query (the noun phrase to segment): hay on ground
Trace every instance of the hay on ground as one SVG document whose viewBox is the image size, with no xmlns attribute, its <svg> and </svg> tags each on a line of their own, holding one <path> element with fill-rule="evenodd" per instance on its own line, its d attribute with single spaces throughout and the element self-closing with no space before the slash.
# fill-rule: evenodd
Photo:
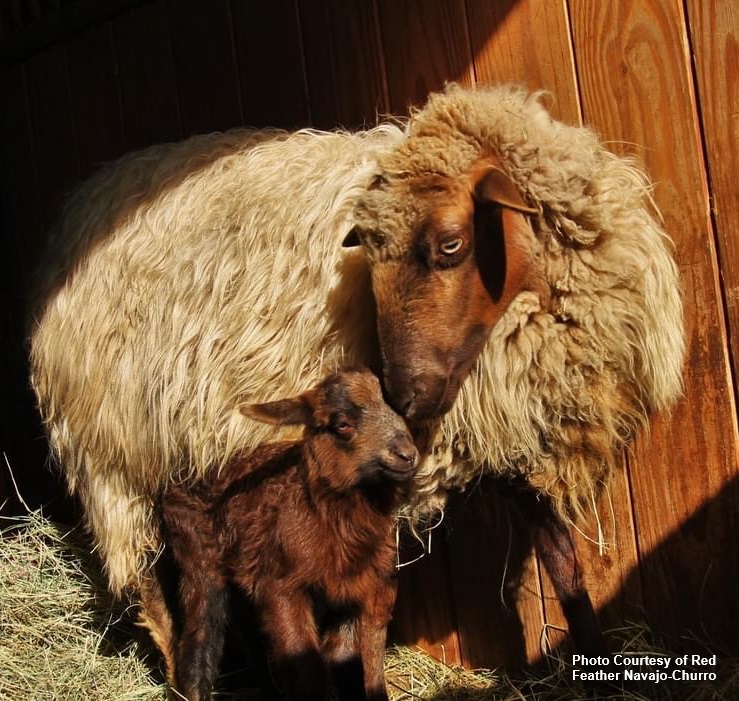
<svg viewBox="0 0 739 701">
<path fill-rule="evenodd" d="M 109 701 L 162 701 L 168 697 L 157 672 L 159 660 L 155 652 L 144 644 L 128 613 L 108 595 L 102 575 L 83 538 L 46 520 L 40 512 L 33 512 L 20 521 L 10 522 L 0 532 L 0 698 L 4 701 L 87 701 L 94 698 Z M 518 673 L 484 670 L 471 671 L 438 662 L 421 651 L 407 647 L 391 647 L 385 660 L 390 701 L 523 701 L 570 701 L 589 697 L 584 689 L 571 681 L 566 658 L 556 653 L 548 656 L 542 665 Z M 630 699 L 634 701 L 732 701 L 739 698 L 739 661 L 736 656 L 695 638 L 675 640 L 661 639 L 643 624 L 631 624 L 615 632 L 620 650 L 659 654 L 694 652 L 708 656 L 717 653 L 720 673 L 718 682 L 645 683 L 623 690 L 600 690 L 598 698 Z M 254 688 L 215 694 L 216 699 L 259 699 Z"/>
<path fill-rule="evenodd" d="M 57 700 L 62 701 L 88 701 L 92 699 L 118 699 L 122 701 L 152 701 L 166 698 L 164 686 L 154 680 L 151 670 L 132 638 L 131 624 L 120 609 L 114 605 L 95 569 L 85 564 L 92 559 L 83 552 L 79 538 L 72 533 L 66 533 L 43 517 L 40 512 L 33 512 L 18 522 L 5 526 L 0 533 L 0 678 L 0 698 L 9 701 Z"/>
</svg>

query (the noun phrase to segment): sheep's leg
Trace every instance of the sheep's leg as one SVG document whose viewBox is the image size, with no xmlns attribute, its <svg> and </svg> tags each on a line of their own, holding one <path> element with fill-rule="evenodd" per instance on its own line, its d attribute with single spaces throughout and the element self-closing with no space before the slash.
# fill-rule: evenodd
<svg viewBox="0 0 739 701">
<path fill-rule="evenodd" d="M 140 596 L 141 601 L 137 624 L 147 629 L 152 640 L 162 655 L 165 663 L 167 680 L 171 686 L 176 677 L 175 651 L 176 643 L 173 622 L 159 578 L 153 573 L 142 578 Z"/>
<path fill-rule="evenodd" d="M 561 605 L 573 641 L 578 652 L 594 656 L 608 653 L 597 618 L 584 582 L 573 539 L 570 530 L 555 513 L 550 501 L 544 497 L 528 492 L 521 493 L 520 503 L 533 524 L 533 535 L 535 548 L 549 576 Z"/>
<path fill-rule="evenodd" d="M 268 639 L 271 649 L 271 656 L 274 663 L 278 684 L 285 697 L 291 701 L 324 701 L 326 689 L 326 670 L 320 651 L 320 642 L 310 599 L 304 592 L 272 592 L 269 597 L 255 602 L 260 618 L 262 628 Z"/>
</svg>

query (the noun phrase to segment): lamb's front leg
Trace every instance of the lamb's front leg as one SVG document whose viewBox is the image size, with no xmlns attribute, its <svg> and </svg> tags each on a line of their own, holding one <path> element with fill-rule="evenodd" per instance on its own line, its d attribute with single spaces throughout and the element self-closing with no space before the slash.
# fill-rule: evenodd
<svg viewBox="0 0 739 701">
<path fill-rule="evenodd" d="M 162 515 L 163 540 L 171 551 L 179 573 L 177 600 L 181 625 L 175 653 L 176 670 L 174 677 L 177 691 L 191 701 L 203 701 L 209 698 L 218 673 L 223 647 L 228 614 L 227 583 L 220 564 L 221 553 L 217 530 L 204 502 L 198 495 L 174 485 L 163 498 Z"/>
<path fill-rule="evenodd" d="M 190 701 L 204 701 L 209 698 L 218 673 L 219 665 L 223 650 L 228 611 L 228 598 L 224 582 L 218 580 L 214 572 L 204 572 L 196 574 L 184 572 L 180 586 L 180 600 L 184 619 L 177 654 L 177 690 Z"/>
<path fill-rule="evenodd" d="M 320 652 L 319 637 L 309 596 L 305 592 L 281 591 L 278 584 L 264 598 L 259 597 L 256 603 L 261 626 L 268 640 L 277 683 L 284 696 L 291 701 L 324 701 L 326 690 L 326 670 Z"/>
<path fill-rule="evenodd" d="M 368 701 L 388 701 L 385 682 L 384 667 L 384 657 L 387 633 L 387 627 L 392 617 L 392 611 L 396 596 L 397 584 L 393 577 L 378 585 L 374 595 L 366 604 L 360 616 L 359 627 L 360 651 L 364 675 L 365 697 Z"/>
<path fill-rule="evenodd" d="M 322 641 L 322 654 L 330 672 L 339 701 L 360 701 L 365 698 L 364 675 L 359 640 L 359 623 L 355 620 L 346 620 L 325 632 Z"/>
</svg>

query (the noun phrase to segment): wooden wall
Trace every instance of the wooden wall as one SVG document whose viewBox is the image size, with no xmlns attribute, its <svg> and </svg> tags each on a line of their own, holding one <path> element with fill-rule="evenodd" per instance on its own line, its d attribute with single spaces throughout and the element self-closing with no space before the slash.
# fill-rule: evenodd
<svg viewBox="0 0 739 701">
<path fill-rule="evenodd" d="M 739 556 L 736 541 L 739 501 L 736 383 L 739 358 L 739 156 L 739 8 L 733 0 L 496 0 L 272 0 L 258 4 L 241 0 L 155 0 L 2 67 L 0 141 L 2 150 L 3 328 L 2 444 L 28 502 L 53 500 L 59 485 L 43 476 L 44 449 L 25 384 L 21 312 L 28 276 L 63 195 L 100 162 L 147 144 L 240 125 L 351 127 L 374 123 L 377 113 L 403 113 L 449 79 L 468 85 L 512 81 L 550 91 L 551 112 L 566 122 L 591 124 L 616 153 L 636 154 L 656 181 L 655 197 L 675 244 L 683 281 L 689 346 L 683 399 L 670 416 L 657 417 L 623 457 L 623 467 L 598 509 L 611 547 L 601 556 L 593 542 L 596 526 L 586 522 L 578 539 L 592 593 L 606 627 L 646 618 L 655 630 L 679 634 L 692 630 L 730 647 L 737 648 Z M 448 511 L 446 523 L 434 532 L 432 554 L 404 569 L 395 633 L 398 640 L 419 642 L 441 658 L 476 665 L 537 659 L 544 636 L 552 646 L 562 642 L 562 618 L 548 582 L 522 535 L 526 529 L 484 485 L 458 498 Z"/>
</svg>

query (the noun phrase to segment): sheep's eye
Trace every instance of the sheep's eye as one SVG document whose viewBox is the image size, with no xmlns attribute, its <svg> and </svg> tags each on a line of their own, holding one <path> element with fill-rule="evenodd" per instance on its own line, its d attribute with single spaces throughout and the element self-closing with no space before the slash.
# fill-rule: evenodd
<svg viewBox="0 0 739 701">
<path fill-rule="evenodd" d="M 377 248 L 381 248 L 385 245 L 386 237 L 384 233 L 379 231 L 371 231 L 368 235 L 369 240 L 371 245 Z"/>
<path fill-rule="evenodd" d="M 447 240 L 440 243 L 439 248 L 440 253 L 444 255 L 449 256 L 456 254 L 462 248 L 464 241 L 461 237 L 457 237 L 452 239 Z"/>
</svg>

